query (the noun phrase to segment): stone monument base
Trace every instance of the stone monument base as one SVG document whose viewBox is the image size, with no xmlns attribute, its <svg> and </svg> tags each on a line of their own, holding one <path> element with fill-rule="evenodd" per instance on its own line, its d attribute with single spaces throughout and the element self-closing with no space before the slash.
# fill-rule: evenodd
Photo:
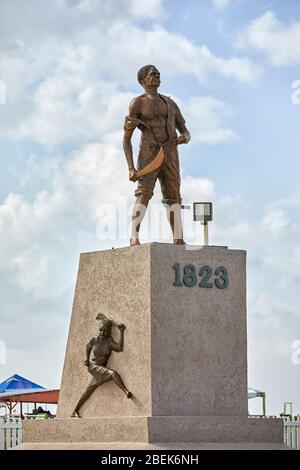
<svg viewBox="0 0 300 470">
<path fill-rule="evenodd" d="M 275 418 L 248 418 L 247 385 L 246 277 L 246 252 L 239 250 L 230 250 L 225 247 L 205 247 L 196 250 L 191 247 L 155 243 L 146 245 L 81 254 L 56 420 L 24 420 L 24 448 L 161 449 L 240 448 L 264 448 L 283 448 L 283 420 Z M 107 366 L 118 372 L 133 395 L 131 400 L 111 381 L 98 387 L 80 409 L 81 418 L 70 418 L 76 404 L 91 378 L 84 364 L 86 344 L 97 334 L 96 315 L 100 312 L 110 315 L 117 324 L 124 323 L 126 327 L 123 351 L 119 354 L 113 352 Z M 114 327 L 112 335 L 117 342 L 121 333 Z"/>
<path fill-rule="evenodd" d="M 50 443 L 24 443 L 12 449 L 15 450 L 83 450 L 106 451 L 118 451 L 127 450 L 131 451 L 148 450 L 154 451 L 193 450 L 204 451 L 209 450 L 213 451 L 220 450 L 292 450 L 283 444 L 266 442 L 268 443 L 260 442 L 261 443 L 251 442 L 223 443 L 224 442 L 186 443 L 143 443 L 121 442 L 107 443 L 103 442 L 99 443 L 89 442 L 67 443 L 59 443 L 54 442 Z"/>
<path fill-rule="evenodd" d="M 118 445 L 129 445 L 133 449 L 135 444 L 142 445 L 165 442 L 167 436 L 169 447 L 174 443 L 200 443 L 211 442 L 236 443 L 240 442 L 273 443 L 283 444 L 283 420 L 276 418 L 251 418 L 235 416 L 157 416 L 155 417 L 118 417 L 87 418 L 83 419 L 72 418 L 48 420 L 24 421 L 23 425 L 24 441 L 32 444 L 43 443 L 71 443 L 88 442 L 106 446 L 103 448 L 108 448 L 105 443 L 118 443 Z"/>
</svg>

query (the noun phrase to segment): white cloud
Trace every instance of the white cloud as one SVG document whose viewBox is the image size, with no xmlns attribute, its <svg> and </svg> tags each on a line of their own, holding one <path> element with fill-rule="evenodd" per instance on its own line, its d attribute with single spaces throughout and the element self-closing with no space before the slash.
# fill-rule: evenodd
<svg viewBox="0 0 300 470">
<path fill-rule="evenodd" d="M 97 60 L 90 48 L 81 47 L 77 50 L 67 48 L 64 55 L 53 68 L 50 76 L 37 85 L 35 90 L 29 95 L 24 95 L 19 91 L 6 112 L 0 110 L 0 123 L 2 115 L 2 132 L 12 138 L 20 139 L 25 138 L 31 139 L 42 144 L 53 146 L 63 143 L 81 144 L 85 142 L 98 141 L 101 136 L 122 129 L 124 117 L 127 113 L 129 101 L 133 98 L 133 93 L 118 90 L 118 82 L 97 78 L 92 64 Z M 225 103 L 210 97 L 195 97 L 190 98 L 183 106 L 184 113 L 193 133 L 193 140 L 210 144 L 229 141 L 236 139 L 235 132 L 224 126 L 225 122 L 232 114 L 230 107 Z M 169 72 L 176 74 L 176 64 L 165 63 L 170 67 Z M 210 61 L 214 66 L 218 65 L 207 52 Z M 231 66 L 227 63 L 224 67 L 224 73 L 230 72 L 226 69 Z M 195 73 L 198 73 L 196 66 L 195 61 Z M 101 63 L 98 68 L 101 72 Z"/>
<path fill-rule="evenodd" d="M 262 227 L 267 231 L 269 231 L 269 233 L 273 233 L 275 236 L 280 234 L 286 229 L 289 224 L 289 219 L 286 213 L 282 210 L 271 210 L 273 211 L 269 211 L 262 221 Z"/>
<path fill-rule="evenodd" d="M 205 96 L 201 97 L 191 97 L 185 107 L 187 123 L 191 123 L 191 130 L 193 141 L 209 144 L 217 144 L 217 143 L 233 141 L 238 138 L 237 134 L 229 128 L 223 127 L 224 121 L 233 115 L 231 108 L 225 103 L 209 96 Z"/>
<path fill-rule="evenodd" d="M 98 140 L 100 136 L 117 129 L 122 129 L 124 116 L 128 108 L 128 104 L 132 98 L 132 93 L 119 92 L 114 84 L 107 81 L 86 81 L 81 77 L 74 77 L 62 76 L 60 77 L 50 78 L 42 83 L 38 88 L 33 97 L 32 102 L 33 113 L 28 119 L 23 121 L 20 127 L 20 136 L 32 139 L 43 144 L 58 145 L 65 142 L 77 143 Z"/>
<path fill-rule="evenodd" d="M 145 0 L 141 1 L 139 0 L 129 0 L 129 7 L 133 15 L 138 18 L 154 18 L 159 17 L 163 14 L 163 9 L 162 0 Z"/>
<path fill-rule="evenodd" d="M 251 48 L 264 54 L 272 64 L 276 66 L 292 65 L 299 65 L 300 61 L 300 50 L 299 46 L 300 40 L 300 22 L 292 22 L 288 24 L 283 23 L 277 18 L 275 12 L 268 11 L 261 16 L 250 22 L 248 26 L 240 34 L 237 43 L 237 47 L 242 48 Z"/>
<path fill-rule="evenodd" d="M 6 87 L 5 82 L 4 82 L 0 80 L 0 105 L 4 105 L 6 102 Z"/>
<path fill-rule="evenodd" d="M 132 16 L 139 19 L 148 19 L 159 18 L 163 13 L 163 0 L 144 0 L 141 2 L 138 0 L 118 0 L 118 2 L 113 2 L 110 0 L 79 0 L 76 6 L 77 14 L 98 14 L 101 12 L 102 17 L 111 18 L 121 16 Z M 68 2 L 71 7 L 73 2 Z M 66 7 L 66 1 L 64 5 Z"/>
<path fill-rule="evenodd" d="M 59 190 L 50 194 L 45 191 L 36 194 L 32 203 L 20 195 L 9 195 L 0 208 L 0 222 L 1 256 L 0 268 L 3 273 L 7 273 L 8 277 L 13 284 L 37 297 L 51 296 L 56 291 L 65 290 L 58 277 L 51 278 L 55 264 L 52 255 L 50 258 L 49 244 L 56 245 L 66 227 L 60 232 L 57 227 L 64 219 L 66 212 L 66 195 Z"/>
<path fill-rule="evenodd" d="M 16 283 L 20 288 L 26 292 L 34 292 L 37 297 L 47 297 L 49 294 L 48 288 L 50 279 L 49 278 L 49 254 L 33 253 L 32 250 L 14 257 L 12 261 L 12 272 Z"/>
<path fill-rule="evenodd" d="M 161 23 L 143 29 L 135 20 L 136 16 L 145 18 L 162 12 L 162 2 L 129 2 L 122 1 L 117 9 L 115 2 L 92 0 L 83 0 L 76 3 L 65 1 L 55 2 L 51 8 L 47 5 L 41 12 L 36 0 L 27 1 L 26 14 L 30 23 L 20 21 L 20 15 L 13 3 L 5 1 L 2 6 L 3 13 L 0 32 L 0 66 L 7 88 L 7 105 L 0 108 L 0 126 L 2 135 L 19 140 L 26 138 L 51 146 L 63 143 L 80 144 L 99 140 L 99 136 L 107 132 L 113 132 L 122 127 L 122 120 L 127 111 L 128 103 L 133 95 L 130 91 L 137 86 L 136 73 L 139 67 L 146 63 L 155 63 L 162 70 L 162 93 L 168 79 L 188 74 L 193 76 L 202 83 L 207 83 L 210 76 L 215 75 L 245 83 L 253 82 L 259 77 L 260 69 L 247 58 L 239 57 L 224 58 L 215 54 L 205 45 L 198 45 L 182 35 L 169 32 Z M 219 128 L 210 139 L 220 141 L 235 137 L 227 128 Z M 38 25 L 36 29 L 30 27 L 31 22 Z M 3 18 L 10 21 L 10 30 Z M 218 108 L 224 117 L 224 109 Z M 165 90 L 169 95 L 171 90 Z"/>
<path fill-rule="evenodd" d="M 113 203 L 117 197 L 126 196 L 129 188 L 130 184 L 127 178 L 127 164 L 121 148 L 121 133 L 107 135 L 103 142 L 86 146 L 84 149 L 74 153 L 73 157 L 65 164 L 65 179 L 61 181 L 62 186 L 70 189 L 73 201 L 76 206 L 78 211 L 85 211 L 90 220 L 96 221 L 99 205 L 107 203 Z"/>
<path fill-rule="evenodd" d="M 198 178 L 187 175 L 182 178 L 182 193 L 184 201 L 189 202 L 193 202 L 196 195 L 199 200 L 213 200 L 215 197 L 215 188 L 213 183 L 210 179 L 204 178 Z"/>
<path fill-rule="evenodd" d="M 222 10 L 230 6 L 231 5 L 233 0 L 212 0 L 213 7 L 217 10 Z"/>
</svg>

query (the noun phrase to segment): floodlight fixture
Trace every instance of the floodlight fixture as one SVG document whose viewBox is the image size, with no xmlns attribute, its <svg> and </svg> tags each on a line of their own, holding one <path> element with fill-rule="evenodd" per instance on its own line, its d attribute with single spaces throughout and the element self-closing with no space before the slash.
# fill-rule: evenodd
<svg viewBox="0 0 300 470">
<path fill-rule="evenodd" d="M 196 221 L 200 221 L 204 228 L 204 245 L 208 245 L 208 222 L 213 220 L 213 204 L 210 202 L 194 202 L 193 205 L 193 220 Z"/>
</svg>

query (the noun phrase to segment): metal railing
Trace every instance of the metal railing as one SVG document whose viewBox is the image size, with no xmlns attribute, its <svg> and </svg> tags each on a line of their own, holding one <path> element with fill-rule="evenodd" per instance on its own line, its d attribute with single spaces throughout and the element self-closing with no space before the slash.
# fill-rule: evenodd
<svg viewBox="0 0 300 470">
<path fill-rule="evenodd" d="M 284 424 L 284 441 L 287 446 L 293 449 L 295 449 L 300 450 L 300 418 L 294 418 L 292 419 L 285 419 Z"/>
<path fill-rule="evenodd" d="M 6 418 L 0 417 L 0 451 L 9 449 L 21 443 L 22 443 L 22 420 L 19 418 Z"/>
</svg>

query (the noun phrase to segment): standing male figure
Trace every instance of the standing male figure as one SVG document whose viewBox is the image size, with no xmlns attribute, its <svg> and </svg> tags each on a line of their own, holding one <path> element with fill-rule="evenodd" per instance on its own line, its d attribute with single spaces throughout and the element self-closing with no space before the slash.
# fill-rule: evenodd
<svg viewBox="0 0 300 470">
<path fill-rule="evenodd" d="M 146 65 L 139 70 L 137 76 L 139 83 L 143 86 L 145 93 L 133 99 L 130 104 L 129 115 L 125 117 L 123 147 L 128 165 L 130 181 L 138 181 L 138 186 L 135 192 L 136 199 L 132 216 L 132 232 L 130 242 L 131 246 L 140 244 L 139 239 L 140 226 L 149 202 L 152 196 L 156 180 L 159 179 L 163 198 L 162 202 L 166 205 L 168 218 L 172 231 L 174 244 L 184 244 L 181 215 L 180 173 L 178 152 L 177 148 L 178 144 L 188 143 L 191 137 L 179 108 L 172 99 L 157 92 L 160 82 L 160 73 L 154 65 Z M 141 132 L 140 149 L 138 158 L 137 171 L 135 168 L 131 140 L 133 132 L 137 126 Z M 138 176 L 138 171 L 152 163 L 162 146 L 164 153 L 164 159 L 161 166 L 142 176 Z M 176 135 L 178 129 L 180 136 Z"/>
</svg>

